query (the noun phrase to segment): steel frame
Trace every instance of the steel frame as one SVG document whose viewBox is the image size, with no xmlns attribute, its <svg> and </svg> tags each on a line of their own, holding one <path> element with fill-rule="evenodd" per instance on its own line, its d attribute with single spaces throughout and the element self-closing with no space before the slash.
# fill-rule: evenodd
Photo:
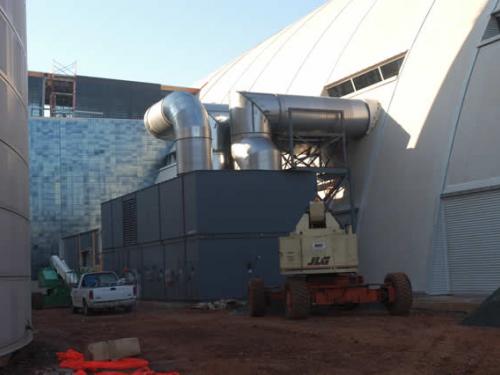
<svg viewBox="0 0 500 375">
<path fill-rule="evenodd" d="M 335 110 L 323 111 L 327 113 L 337 114 L 340 117 L 342 132 L 330 134 L 328 137 L 301 137 L 294 134 L 293 115 L 294 112 L 316 112 L 315 109 L 295 107 L 288 110 L 288 135 L 286 139 L 288 148 L 286 152 L 281 152 L 283 169 L 289 169 L 316 172 L 318 193 L 317 198 L 322 200 L 331 211 L 334 198 L 341 188 L 344 188 L 349 198 L 349 207 L 341 212 L 349 214 L 351 226 L 354 233 L 356 232 L 356 210 L 354 206 L 353 195 L 353 189 L 347 149 L 347 139 L 343 111 Z M 340 147 L 342 159 L 333 161 L 329 158 L 325 159 L 321 151 L 328 147 Z M 308 145 L 296 155 L 295 149 L 297 144 L 304 145 Z M 319 195 L 320 191 L 324 193 L 324 198 Z M 337 212 L 333 211 L 334 217 Z"/>
</svg>

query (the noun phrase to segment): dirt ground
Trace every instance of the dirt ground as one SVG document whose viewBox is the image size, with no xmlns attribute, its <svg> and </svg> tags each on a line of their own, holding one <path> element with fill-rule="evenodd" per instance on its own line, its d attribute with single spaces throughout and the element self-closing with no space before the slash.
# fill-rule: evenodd
<svg viewBox="0 0 500 375">
<path fill-rule="evenodd" d="M 87 317 L 72 314 L 68 309 L 34 311 L 35 339 L 28 347 L 17 354 L 3 373 L 8 374 L 43 374 L 50 368 L 56 368 L 55 352 L 72 348 L 83 351 L 89 342 L 135 336 L 140 338 L 144 358 L 150 360 L 152 369 L 167 371 L 176 370 L 183 374 L 260 374 L 451 374 L 500 374 L 500 329 L 467 327 L 459 325 L 463 314 L 437 313 L 414 311 L 407 317 L 390 317 L 383 310 L 363 309 L 347 312 L 321 313 L 303 321 L 289 321 L 276 314 L 260 318 L 250 318 L 242 311 L 199 311 L 186 308 L 175 308 L 161 303 L 141 303 L 133 313 L 108 313 Z"/>
</svg>

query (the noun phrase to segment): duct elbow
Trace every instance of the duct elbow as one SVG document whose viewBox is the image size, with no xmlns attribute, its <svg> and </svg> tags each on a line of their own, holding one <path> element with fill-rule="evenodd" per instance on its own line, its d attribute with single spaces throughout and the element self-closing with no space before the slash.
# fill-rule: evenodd
<svg viewBox="0 0 500 375">
<path fill-rule="evenodd" d="M 231 153 L 234 163 L 235 169 L 250 170 L 281 170 L 281 156 L 279 151 L 271 138 L 271 134 L 268 119 L 257 105 L 243 92 L 234 92 L 231 97 L 230 106 L 231 132 Z"/>
<path fill-rule="evenodd" d="M 172 125 L 165 116 L 163 112 L 164 98 L 147 109 L 144 116 L 144 125 L 147 131 L 152 135 L 157 138 L 165 140 L 175 140 L 175 137 L 173 133 L 173 127 Z"/>
<path fill-rule="evenodd" d="M 244 136 L 232 142 L 231 147 L 231 154 L 235 164 L 235 169 L 248 170 L 281 170 L 281 156 L 279 151 L 272 141 L 269 138 L 261 136 Z"/>
<path fill-rule="evenodd" d="M 148 132 L 159 139 L 175 141 L 176 145 L 177 167 L 177 173 L 180 174 L 196 170 L 207 170 L 212 168 L 211 132 L 207 113 L 199 98 L 186 92 L 172 92 L 163 99 L 152 106 L 146 112 L 144 118 L 144 125 Z"/>
</svg>

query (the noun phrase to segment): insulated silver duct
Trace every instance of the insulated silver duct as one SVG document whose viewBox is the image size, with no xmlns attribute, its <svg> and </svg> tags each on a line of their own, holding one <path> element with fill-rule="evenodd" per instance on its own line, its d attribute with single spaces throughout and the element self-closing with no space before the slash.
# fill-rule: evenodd
<svg viewBox="0 0 500 375">
<path fill-rule="evenodd" d="M 212 169 L 218 170 L 222 169 L 226 169 L 230 167 L 230 162 L 231 158 L 230 151 L 230 129 L 229 106 L 225 104 L 203 104 L 208 113 L 212 137 Z"/>
<path fill-rule="evenodd" d="M 293 136 L 304 140 L 329 136 L 345 131 L 347 136 L 351 138 L 359 138 L 366 134 L 375 120 L 375 116 L 371 114 L 370 106 L 375 109 L 376 105 L 360 100 L 355 100 L 326 97 L 314 97 L 244 92 L 234 92 L 231 97 L 230 103 L 232 154 L 234 160 L 240 169 L 281 169 L 281 165 L 279 149 L 287 150 L 289 134 L 293 131 Z"/>
<path fill-rule="evenodd" d="M 144 124 L 149 133 L 158 138 L 166 140 L 174 140 L 176 144 L 177 173 L 180 174 L 195 170 L 208 170 L 212 168 L 211 132 L 207 112 L 198 97 L 192 95 L 186 92 L 172 92 L 163 99 L 149 108 L 144 115 Z"/>
<path fill-rule="evenodd" d="M 231 140 L 231 154 L 237 169 L 277 170 L 281 169 L 281 159 L 280 152 L 271 140 L 271 131 L 268 119 L 256 104 L 243 93 L 236 92 L 231 95 L 230 102 Z"/>
</svg>

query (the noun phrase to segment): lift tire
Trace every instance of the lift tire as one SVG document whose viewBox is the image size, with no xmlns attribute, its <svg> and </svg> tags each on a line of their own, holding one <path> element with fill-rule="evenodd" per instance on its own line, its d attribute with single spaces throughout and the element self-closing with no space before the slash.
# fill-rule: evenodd
<svg viewBox="0 0 500 375">
<path fill-rule="evenodd" d="M 411 283 L 408 277 L 405 273 L 389 273 L 385 278 L 384 283 L 391 285 L 395 289 L 396 295 L 395 301 L 391 303 L 386 301 L 386 307 L 391 315 L 407 315 L 411 308 L 413 300 L 413 296 Z"/>
<path fill-rule="evenodd" d="M 266 312 L 266 294 L 264 282 L 261 278 L 254 278 L 249 281 L 248 286 L 248 302 L 250 315 L 254 317 L 264 316 Z"/>
<path fill-rule="evenodd" d="M 289 279 L 286 284 L 285 289 L 285 312 L 286 318 L 291 319 L 303 319 L 307 318 L 310 312 L 311 302 L 310 297 L 310 293 L 307 287 L 305 280 Z"/>
</svg>

